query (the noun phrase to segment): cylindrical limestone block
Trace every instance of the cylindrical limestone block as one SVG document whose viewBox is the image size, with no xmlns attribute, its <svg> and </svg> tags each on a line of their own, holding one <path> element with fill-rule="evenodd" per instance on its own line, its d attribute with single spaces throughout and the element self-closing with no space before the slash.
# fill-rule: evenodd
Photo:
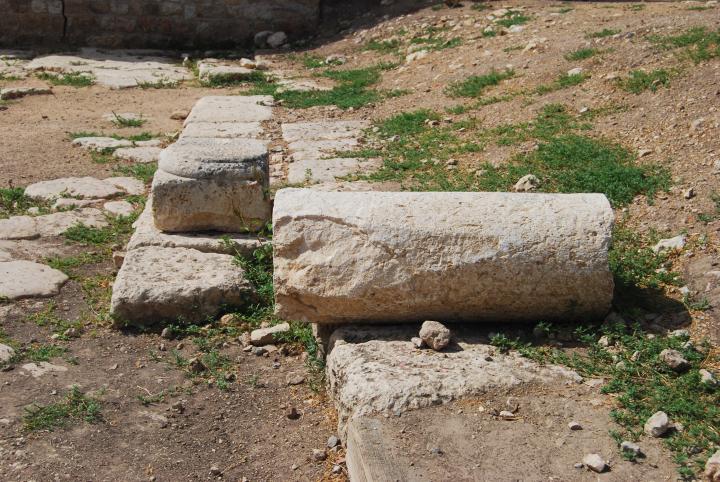
<svg viewBox="0 0 720 482">
<path fill-rule="evenodd" d="M 433 192 L 324 192 L 302 189 L 283 189 L 276 194 L 273 217 L 274 269 L 276 312 L 283 319 L 327 323 L 374 322 L 414 322 L 430 319 L 445 321 L 522 321 L 597 320 L 605 316 L 610 309 L 614 285 L 607 258 L 614 218 L 609 202 L 603 194 L 557 194 Z"/>
</svg>

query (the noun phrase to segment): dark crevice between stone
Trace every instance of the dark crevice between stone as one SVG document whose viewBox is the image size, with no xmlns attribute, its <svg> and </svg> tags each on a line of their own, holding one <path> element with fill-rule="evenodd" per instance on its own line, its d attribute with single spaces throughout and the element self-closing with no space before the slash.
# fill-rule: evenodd
<svg viewBox="0 0 720 482">
<path fill-rule="evenodd" d="M 65 4 L 65 0 L 60 0 L 61 4 L 61 14 L 63 18 L 63 22 L 62 37 L 60 38 L 65 39 L 66 37 L 67 31 L 68 19 L 65 12 L 66 5 Z"/>
</svg>

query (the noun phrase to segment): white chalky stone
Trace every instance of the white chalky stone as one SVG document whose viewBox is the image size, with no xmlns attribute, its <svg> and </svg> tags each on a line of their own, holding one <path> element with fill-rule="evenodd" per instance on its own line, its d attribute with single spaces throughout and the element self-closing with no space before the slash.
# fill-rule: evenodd
<svg viewBox="0 0 720 482">
<path fill-rule="evenodd" d="M 12 300 L 25 298 L 46 297 L 57 295 L 61 287 L 68 279 L 67 275 L 48 266 L 30 261 L 18 260 L 19 261 L 0 262 L 0 298 L 6 298 Z"/>
</svg>

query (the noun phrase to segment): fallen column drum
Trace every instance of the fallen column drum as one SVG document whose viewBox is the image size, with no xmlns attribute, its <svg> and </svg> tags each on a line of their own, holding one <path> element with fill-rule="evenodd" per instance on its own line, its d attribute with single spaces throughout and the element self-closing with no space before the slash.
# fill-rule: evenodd
<svg viewBox="0 0 720 482">
<path fill-rule="evenodd" d="M 608 262 L 614 216 L 607 198 L 601 194 L 480 193 L 460 192 L 322 192 L 304 189 L 282 189 L 276 195 L 273 216 L 274 271 L 276 314 L 283 319 L 308 321 L 316 323 L 395 322 L 414 322 L 430 319 L 445 321 L 586 321 L 601 319 L 610 310 L 614 285 Z"/>
</svg>

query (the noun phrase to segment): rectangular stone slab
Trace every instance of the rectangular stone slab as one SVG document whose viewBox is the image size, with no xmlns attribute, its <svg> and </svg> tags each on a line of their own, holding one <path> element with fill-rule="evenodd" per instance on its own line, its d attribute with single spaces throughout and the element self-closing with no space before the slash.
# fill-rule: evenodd
<svg viewBox="0 0 720 482">
<path fill-rule="evenodd" d="M 183 178 L 158 169 L 153 179 L 152 188 L 153 203 L 152 208 L 154 222 L 157 229 L 167 232 L 184 232 L 209 230 L 236 233 L 259 231 L 270 220 L 271 214 L 270 201 L 266 193 L 266 183 L 261 180 L 228 179 L 220 175 L 202 179 Z"/>
<path fill-rule="evenodd" d="M 315 183 L 318 182 L 329 182 L 334 181 L 338 177 L 343 177 L 350 174 L 361 173 L 367 174 L 379 168 L 382 163 L 379 159 L 369 159 L 343 158 L 325 159 L 309 158 L 307 159 L 300 159 L 290 163 L 288 167 L 288 182 L 291 184 L 301 184 L 307 182 Z"/>
<path fill-rule="evenodd" d="M 269 120 L 272 116 L 272 110 L 273 98 L 270 96 L 208 96 L 200 99 L 195 105 L 185 122 L 186 125 L 196 122 L 258 122 Z"/>
<path fill-rule="evenodd" d="M 607 261 L 614 215 L 607 198 L 601 194 L 345 192 L 324 192 L 306 189 L 283 189 L 276 194 L 273 216 L 276 313 L 280 318 L 321 323 L 386 322 L 409 322 L 436 319 L 442 321 L 523 321 L 594 320 L 603 318 L 610 309 L 614 285 Z"/>
</svg>

